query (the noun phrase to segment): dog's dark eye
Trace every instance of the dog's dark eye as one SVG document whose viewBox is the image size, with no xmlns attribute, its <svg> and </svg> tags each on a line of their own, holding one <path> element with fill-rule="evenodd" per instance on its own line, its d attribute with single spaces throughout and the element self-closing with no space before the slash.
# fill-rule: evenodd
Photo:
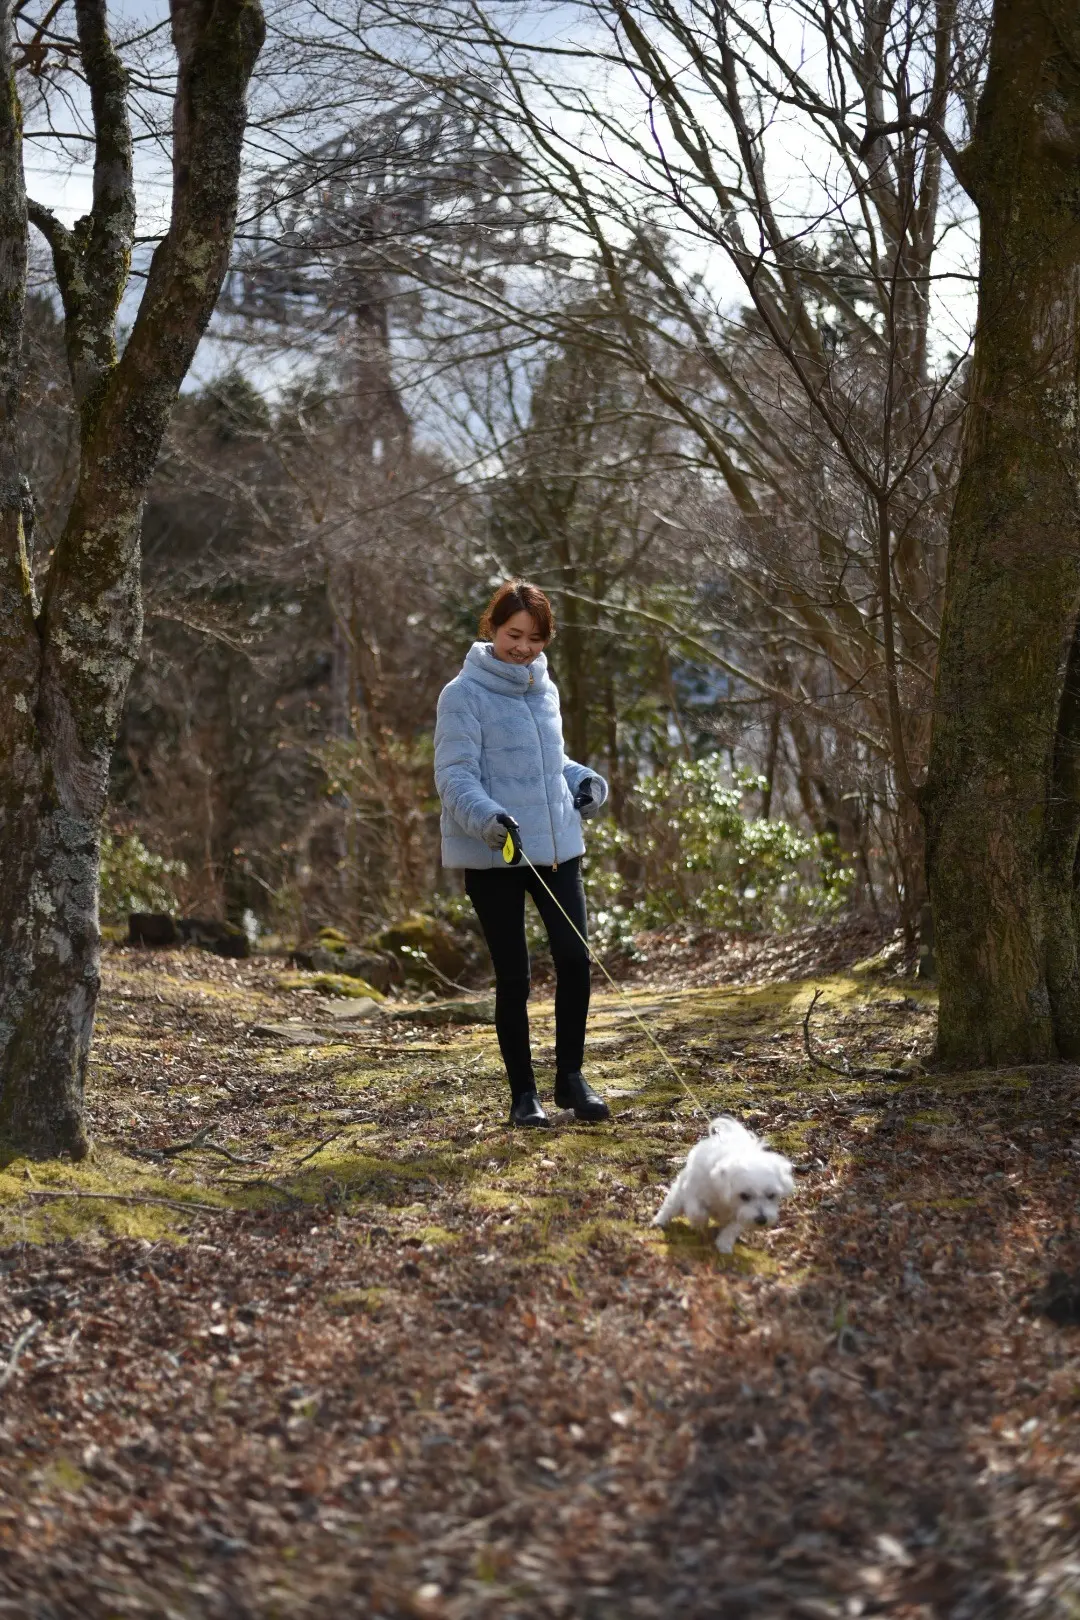
<svg viewBox="0 0 1080 1620">
<path fill-rule="evenodd" d="M 742 1201 L 747 1202 L 751 1201 L 752 1196 L 748 1191 L 744 1191 L 740 1196 Z"/>
</svg>

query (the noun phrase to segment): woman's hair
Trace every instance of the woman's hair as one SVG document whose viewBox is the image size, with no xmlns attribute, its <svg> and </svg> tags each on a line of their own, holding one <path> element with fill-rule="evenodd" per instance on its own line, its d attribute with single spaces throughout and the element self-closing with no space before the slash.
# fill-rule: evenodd
<svg viewBox="0 0 1080 1620">
<path fill-rule="evenodd" d="M 480 621 L 479 628 L 481 637 L 490 640 L 497 629 L 520 611 L 526 611 L 531 615 L 545 644 L 551 641 L 556 632 L 555 618 L 548 597 L 537 587 L 521 580 L 510 580 L 503 583 L 495 592 Z"/>
</svg>

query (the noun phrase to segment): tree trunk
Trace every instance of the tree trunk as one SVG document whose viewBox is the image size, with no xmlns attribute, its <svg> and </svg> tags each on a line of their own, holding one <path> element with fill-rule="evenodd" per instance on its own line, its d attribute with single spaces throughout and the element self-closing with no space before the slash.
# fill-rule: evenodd
<svg viewBox="0 0 1080 1620">
<path fill-rule="evenodd" d="M 11 805 L 11 775 L 5 771 L 4 845 L 15 858 L 5 857 L 0 913 L 4 982 L 0 997 L 0 1054 L 5 1085 L 0 1100 L 0 1134 L 23 1152 L 38 1157 L 65 1152 L 80 1159 L 88 1145 L 83 1124 L 83 1087 L 100 979 L 98 911 L 99 830 L 104 784 L 82 804 L 62 802 L 52 761 L 44 751 L 16 790 L 22 803 Z"/>
<path fill-rule="evenodd" d="M 766 762 L 760 814 L 762 820 L 768 821 L 770 819 L 778 759 L 780 736 L 781 715 L 778 707 L 774 706 L 770 718 L 766 754 Z"/>
<path fill-rule="evenodd" d="M 989 71 L 963 173 L 982 220 L 979 313 L 960 480 L 951 530 L 929 773 L 923 798 L 929 883 L 941 985 L 939 1051 L 952 1067 L 1030 1062 L 1080 1054 L 1080 976 L 1077 971 L 1075 864 L 1080 821 L 1076 629 L 1080 596 L 1078 323 L 1080 286 L 1080 16 L 1074 0 L 996 0 Z"/>
<path fill-rule="evenodd" d="M 0 438 L 0 819 L 0 1129 L 8 1145 L 38 1156 L 86 1152 L 82 1094 L 99 982 L 98 880 L 101 818 L 120 713 L 142 632 L 139 543 L 143 500 L 177 393 L 212 313 L 228 263 L 237 206 L 247 84 L 263 39 L 263 18 L 256 0 L 171 0 L 178 73 L 174 109 L 173 204 L 169 229 L 154 255 L 142 301 L 123 357 L 116 356 L 115 317 L 128 278 L 135 214 L 125 73 L 108 36 L 105 0 L 75 0 L 80 55 L 96 132 L 92 212 L 71 232 L 46 209 L 25 201 L 14 80 L 0 63 L 0 223 L 25 263 L 27 214 L 49 242 L 64 307 L 68 364 L 80 420 L 80 467 L 76 495 L 49 568 L 40 610 L 31 589 L 12 425 L 17 394 L 18 328 L 24 282 L 0 254 L 0 381 L 5 413 Z M 0 0 L 0 56 L 10 52 L 10 12 Z"/>
</svg>

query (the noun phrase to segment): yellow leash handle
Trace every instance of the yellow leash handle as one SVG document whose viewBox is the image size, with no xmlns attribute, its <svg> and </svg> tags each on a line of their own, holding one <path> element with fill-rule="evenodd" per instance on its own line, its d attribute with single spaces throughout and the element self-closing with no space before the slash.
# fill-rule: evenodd
<svg viewBox="0 0 1080 1620">
<path fill-rule="evenodd" d="M 519 834 L 520 830 L 515 820 L 507 814 L 501 814 L 496 818 L 506 826 L 506 836 L 501 847 L 501 853 L 505 862 L 510 865 L 518 864 L 522 857 L 523 852 Z"/>
</svg>

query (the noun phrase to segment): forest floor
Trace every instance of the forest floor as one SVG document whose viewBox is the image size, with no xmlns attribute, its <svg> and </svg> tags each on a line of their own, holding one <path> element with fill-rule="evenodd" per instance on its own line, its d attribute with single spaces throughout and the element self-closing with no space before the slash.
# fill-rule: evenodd
<svg viewBox="0 0 1080 1620">
<path fill-rule="evenodd" d="M 1052 1269 L 1077 1268 L 1080 1071 L 1070 1067 L 934 1077 L 919 1071 L 933 1044 L 933 993 L 910 982 L 850 969 L 773 982 L 676 988 L 674 970 L 628 994 L 711 1114 L 733 1111 L 795 1160 L 798 1186 L 776 1229 L 755 1233 L 726 1258 L 679 1222 L 663 1234 L 648 1224 L 702 1121 L 619 999 L 596 993 L 587 1072 L 613 1103 L 612 1125 L 510 1133 L 492 1028 L 432 1029 L 389 1019 L 337 1034 L 315 991 L 268 959 L 232 964 L 193 951 L 150 953 L 110 950 L 89 1096 L 95 1152 L 81 1165 L 0 1161 L 0 1616 L 214 1620 L 326 1618 L 828 1620 L 881 1615 L 913 1620 L 1080 1616 L 1080 1330 L 1041 1315 L 1038 1295 Z M 553 1008 L 539 999 L 533 1026 L 549 1092 Z M 802 1026 L 815 992 L 813 1053 Z"/>
</svg>

